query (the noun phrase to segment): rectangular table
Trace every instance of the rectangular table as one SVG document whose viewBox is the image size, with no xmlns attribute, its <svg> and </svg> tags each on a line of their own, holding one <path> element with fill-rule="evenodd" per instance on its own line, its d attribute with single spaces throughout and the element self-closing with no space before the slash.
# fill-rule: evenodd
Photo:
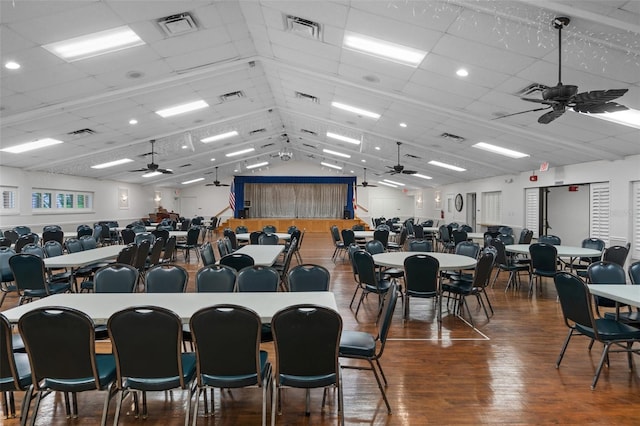
<svg viewBox="0 0 640 426">
<path fill-rule="evenodd" d="M 284 245 L 257 245 L 246 245 L 235 251 L 234 253 L 239 253 L 246 254 L 252 257 L 255 265 L 266 266 L 271 266 L 278 258 L 285 248 Z"/>
<path fill-rule="evenodd" d="M 638 307 L 640 307 L 640 285 L 612 284 L 590 284 L 588 287 L 591 294 L 603 297 L 622 303 Z"/>
<path fill-rule="evenodd" d="M 111 245 L 102 247 L 64 255 L 46 258 L 44 260 L 44 264 L 46 268 L 78 268 L 102 261 L 109 260 L 117 257 L 119 253 L 125 246 L 123 245 Z"/>
<path fill-rule="evenodd" d="M 181 318 L 183 323 L 187 324 L 191 316 L 197 311 L 202 308 L 218 304 L 235 304 L 249 308 L 257 312 L 263 322 L 268 323 L 276 312 L 286 307 L 298 304 L 312 304 L 326 307 L 338 311 L 333 292 L 262 292 L 258 293 L 128 293 L 124 294 L 108 293 L 69 293 L 52 295 L 2 312 L 11 323 L 17 323 L 22 315 L 36 308 L 54 306 L 61 306 L 73 308 L 84 312 L 91 317 L 96 325 L 106 324 L 112 314 L 127 307 L 148 305 L 164 307 L 174 312 Z"/>
</svg>

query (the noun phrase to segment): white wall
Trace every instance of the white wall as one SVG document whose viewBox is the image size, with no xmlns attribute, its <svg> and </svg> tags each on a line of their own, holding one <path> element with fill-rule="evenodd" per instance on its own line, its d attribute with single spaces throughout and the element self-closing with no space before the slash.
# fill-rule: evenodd
<svg viewBox="0 0 640 426">
<path fill-rule="evenodd" d="M 569 191 L 567 186 L 549 187 L 548 199 L 548 222 L 551 227 L 546 234 L 560 236 L 563 245 L 580 246 L 582 241 L 589 233 L 590 217 L 589 213 L 590 204 L 589 189 L 589 185 L 579 185 L 577 191 Z"/>
</svg>

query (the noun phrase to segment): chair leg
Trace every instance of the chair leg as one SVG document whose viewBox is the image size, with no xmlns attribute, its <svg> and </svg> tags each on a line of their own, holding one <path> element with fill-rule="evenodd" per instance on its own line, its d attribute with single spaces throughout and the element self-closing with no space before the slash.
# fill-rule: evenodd
<svg viewBox="0 0 640 426">
<path fill-rule="evenodd" d="M 351 300 L 349 307 L 351 308 L 356 296 L 358 291 L 360 288 L 359 284 L 358 286 L 357 284 Z"/>
<path fill-rule="evenodd" d="M 355 316 L 357 317 L 358 312 L 365 296 L 366 296 L 366 292 L 363 290 L 360 297 L 359 301 L 357 305 L 356 311 L 354 315 Z"/>
<path fill-rule="evenodd" d="M 594 390 L 597 384 L 604 362 L 608 359 L 608 355 L 609 349 L 611 343 L 607 342 L 604 347 L 600 362 L 598 366 L 592 382 L 591 389 Z"/>
<path fill-rule="evenodd" d="M 369 359 L 368 361 L 370 365 L 382 396 L 386 406 L 389 414 L 391 413 L 391 408 L 387 398 L 386 393 L 383 387 L 375 367 L 372 361 Z M 383 372 L 381 368 L 380 367 L 380 372 L 384 380 L 385 386 L 387 385 L 387 382 Z M 380 365 L 377 359 L 376 360 L 378 366 Z"/>
<path fill-rule="evenodd" d="M 30 425 L 33 426 L 35 425 L 35 421 L 37 416 L 37 414 L 42 397 L 43 396 L 41 391 L 37 391 L 37 397 L 32 415 L 31 421 Z"/>
<path fill-rule="evenodd" d="M 561 362 L 565 353 L 566 349 L 568 346 L 570 340 L 575 330 L 571 329 L 570 328 L 569 332 L 566 337 L 560 353 L 557 359 L 556 364 L 556 368 L 559 368 Z"/>
</svg>

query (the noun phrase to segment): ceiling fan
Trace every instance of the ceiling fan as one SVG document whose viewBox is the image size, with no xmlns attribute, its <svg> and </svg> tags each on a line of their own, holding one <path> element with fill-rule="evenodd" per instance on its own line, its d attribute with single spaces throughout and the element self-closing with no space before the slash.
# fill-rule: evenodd
<svg viewBox="0 0 640 426">
<path fill-rule="evenodd" d="M 356 186 L 363 187 L 378 187 L 375 185 L 369 184 L 367 181 L 366 173 L 367 169 L 365 167 L 364 169 L 364 176 L 363 180 L 360 185 L 358 185 Z"/>
<path fill-rule="evenodd" d="M 159 165 L 154 162 L 154 157 L 155 153 L 154 148 L 155 140 L 150 140 L 151 146 L 152 146 L 150 154 L 151 154 L 151 163 L 148 163 L 146 168 L 137 169 L 133 170 L 130 170 L 130 172 L 156 172 L 164 174 L 173 174 L 173 171 L 169 169 L 163 169 L 159 168 Z"/>
<path fill-rule="evenodd" d="M 224 184 L 219 181 L 218 180 L 218 167 L 215 167 L 215 179 L 212 183 L 208 183 L 204 185 L 207 186 L 226 187 L 231 186 L 228 184 Z"/>
<path fill-rule="evenodd" d="M 552 23 L 554 28 L 558 30 L 558 83 L 555 87 L 540 86 L 542 94 L 542 99 L 530 98 L 523 97 L 522 99 L 529 102 L 541 103 L 548 106 L 501 116 L 496 118 L 503 118 L 524 113 L 552 109 L 538 118 L 538 123 L 547 124 L 564 114 L 567 108 L 571 108 L 577 112 L 597 114 L 597 113 L 614 112 L 629 109 L 625 106 L 611 101 L 624 95 L 629 89 L 621 89 L 599 90 L 577 93 L 578 87 L 574 85 L 563 85 L 561 81 L 561 53 L 562 29 L 569 24 L 571 18 L 565 17 L 556 17 Z"/>
<path fill-rule="evenodd" d="M 396 143 L 398 147 L 398 152 L 397 156 L 398 160 L 398 164 L 393 166 L 386 166 L 388 167 L 392 169 L 392 170 L 387 171 L 386 173 L 395 174 L 409 174 L 409 175 L 418 173 L 414 170 L 405 170 L 404 166 L 400 164 L 400 148 L 401 142 L 397 141 Z"/>
</svg>

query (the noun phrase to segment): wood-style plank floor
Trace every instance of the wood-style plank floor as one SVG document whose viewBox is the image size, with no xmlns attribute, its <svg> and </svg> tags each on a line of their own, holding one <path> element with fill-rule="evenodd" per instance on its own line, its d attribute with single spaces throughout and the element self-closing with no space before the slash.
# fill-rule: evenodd
<svg viewBox="0 0 640 426">
<path fill-rule="evenodd" d="M 386 348 L 381 361 L 389 382 L 386 390 L 393 412 L 388 415 L 371 371 L 343 370 L 345 424 L 387 425 L 542 424 L 640 424 L 640 376 L 637 369 L 630 373 L 624 354 L 611 354 L 609 368 L 604 367 L 596 390 L 590 390 L 590 384 L 603 347 L 597 343 L 589 353 L 587 338 L 573 338 L 560 369 L 555 369 L 555 361 L 567 332 L 551 281 L 546 282 L 542 296 L 528 298 L 526 289 L 504 292 L 506 273 L 489 292 L 496 314 L 488 321 L 472 300 L 471 306 L 477 328 L 473 329 L 455 316 L 444 316 L 442 330 L 438 333 L 432 301 L 411 299 L 411 320 L 402 325 L 400 302 L 397 307 Z M 323 265 L 332 272 L 332 286 L 346 329 L 362 330 L 375 333 L 374 321 L 376 298 L 368 297 L 356 318 L 349 304 L 355 286 L 349 263 L 345 260 L 331 261 L 332 241 L 328 233 L 306 234 L 301 252 L 304 262 Z M 197 422 L 201 425 L 260 425 L 261 391 L 255 388 L 215 392 L 215 415 L 204 418 L 202 402 Z M 337 395 L 330 392 L 327 405 L 321 410 L 322 390 L 311 390 L 311 416 L 304 416 L 304 390 L 287 390 L 284 395 L 283 414 L 276 419 L 279 425 L 323 425 L 337 423 Z M 62 397 L 50 394 L 41 404 L 37 425 L 87 424 L 99 424 L 104 392 L 86 392 L 79 395 L 79 419 L 66 419 Z M 149 417 L 145 420 L 134 418 L 130 403 L 123 406 L 120 425 L 181 425 L 188 393 L 175 391 L 171 394 L 149 394 Z M 6 309 L 18 303 L 16 297 L 8 296 L 1 308 Z M 199 267 L 193 255 L 188 266 L 192 276 Z M 20 424 L 16 418 L 0 422 L 7 426 Z M 108 419 L 112 423 L 115 404 L 112 403 Z M 274 355 L 273 346 L 267 343 L 264 348 Z M 639 358 L 635 357 L 635 367 L 640 366 Z M 191 281 L 188 292 L 194 289 Z"/>
</svg>

